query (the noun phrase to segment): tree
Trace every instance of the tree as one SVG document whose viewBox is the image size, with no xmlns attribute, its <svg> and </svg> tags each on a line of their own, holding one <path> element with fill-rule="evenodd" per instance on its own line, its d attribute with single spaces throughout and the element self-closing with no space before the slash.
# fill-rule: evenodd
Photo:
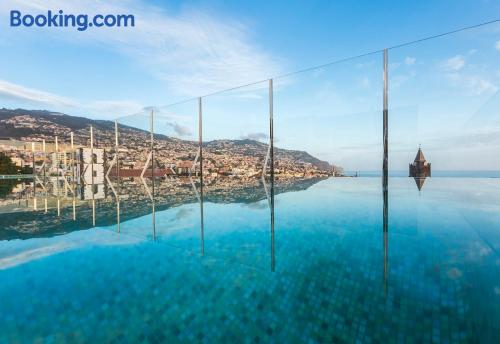
<svg viewBox="0 0 500 344">
<path fill-rule="evenodd" d="M 0 152 L 0 175 L 5 175 L 26 174 L 30 174 L 33 172 L 31 167 L 26 166 L 24 167 L 19 167 L 14 164 L 9 156 L 7 156 L 4 152 Z"/>
<path fill-rule="evenodd" d="M 28 167 L 22 167 L 17 166 L 12 162 L 11 158 L 4 153 L 5 152 L 0 152 L 0 175 L 5 175 L 28 174 L 32 174 L 32 168 Z M 15 180 L 0 180 L 0 198 L 4 198 L 11 193 L 14 186 L 20 183 L 19 181 Z"/>
</svg>

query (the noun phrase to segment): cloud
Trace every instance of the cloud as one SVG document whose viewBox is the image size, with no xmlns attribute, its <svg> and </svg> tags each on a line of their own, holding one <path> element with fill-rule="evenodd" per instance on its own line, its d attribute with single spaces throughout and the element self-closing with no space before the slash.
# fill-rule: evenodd
<svg viewBox="0 0 500 344">
<path fill-rule="evenodd" d="M 390 82 L 391 88 L 393 88 L 395 89 L 400 87 L 410 79 L 411 78 L 407 75 L 403 74 L 398 74 L 391 77 Z"/>
<path fill-rule="evenodd" d="M 259 210 L 268 209 L 269 207 L 267 200 L 262 200 L 264 201 L 260 201 L 252 203 L 242 204 L 242 206 L 253 210 Z"/>
<path fill-rule="evenodd" d="M 256 133 L 251 133 L 244 135 L 241 136 L 240 139 L 245 140 L 245 139 L 259 141 L 259 140 L 263 140 L 268 138 L 268 135 L 264 133 L 258 132 Z"/>
<path fill-rule="evenodd" d="M 450 58 L 445 61 L 444 66 L 447 70 L 456 71 L 460 70 L 464 67 L 466 63 L 464 57 L 461 55 L 457 55 L 451 58 Z"/>
<path fill-rule="evenodd" d="M 183 219 L 190 218 L 188 217 L 192 216 L 193 210 L 192 208 L 182 208 L 178 210 L 178 211 L 175 215 L 175 216 L 174 220 L 177 221 Z"/>
<path fill-rule="evenodd" d="M 463 73 L 451 73 L 446 75 L 446 76 L 453 86 L 462 88 L 470 95 L 474 95 L 491 94 L 495 93 L 499 90 L 498 86 L 489 80 L 479 75 L 467 75 Z"/>
<path fill-rule="evenodd" d="M 2 80 L 0 80 L 0 97 L 5 99 L 26 102 L 33 104 L 37 104 L 47 106 L 75 106 L 75 101 L 71 99 L 50 93 L 30 88 L 29 88 Z"/>
<path fill-rule="evenodd" d="M 16 240 L 3 242 L 3 250 L 0 254 L 0 270 L 8 269 L 40 259 L 67 251 L 85 247 L 101 245 L 127 245 L 140 243 L 143 239 L 133 236 L 117 236 L 113 231 L 98 229 L 90 229 L 88 230 L 78 231 L 66 234 L 67 235 L 47 238 L 24 240 Z"/>
<path fill-rule="evenodd" d="M 482 148 L 490 147 L 491 148 L 498 147 L 500 144 L 500 128 L 498 125 L 494 126 L 485 126 L 477 128 L 463 128 L 463 131 L 455 133 L 448 133 L 440 132 L 439 134 L 433 133 L 419 138 L 425 143 L 427 149 L 432 150 L 441 150 L 445 151 L 450 150 Z"/>
<path fill-rule="evenodd" d="M 500 51 L 500 40 L 498 41 L 496 41 L 495 45 L 495 49 L 499 51 Z"/>
<path fill-rule="evenodd" d="M 486 95 L 498 92 L 499 88 L 494 72 L 489 64 L 477 63 L 472 62 L 472 56 L 477 53 L 477 49 L 471 49 L 464 55 L 459 54 L 445 60 L 440 63 L 440 68 L 443 73 L 443 76 L 449 81 L 452 86 L 463 89 L 468 96 L 476 96 L 486 94 Z M 470 63 L 467 63 L 467 59 L 471 61 Z"/>
<path fill-rule="evenodd" d="M 110 114 L 113 118 L 131 114 L 132 113 L 136 113 L 140 111 L 145 109 L 142 105 L 137 102 L 127 100 L 123 101 L 115 100 L 108 100 L 104 101 L 99 101 L 91 102 L 88 106 L 80 105 L 80 107 L 86 108 L 92 112 L 98 114 L 103 115 Z"/>
<path fill-rule="evenodd" d="M 197 96 L 267 78 L 280 73 L 284 61 L 277 59 L 259 47 L 252 38 L 250 29 L 244 23 L 233 18 L 220 17 L 191 9 L 185 9 L 177 13 L 173 13 L 140 0 L 110 1 L 77 1 L 55 0 L 50 2 L 50 8 L 60 8 L 66 13 L 94 15 L 100 13 L 129 13 L 135 15 L 135 27 L 122 28 L 91 28 L 81 33 L 73 28 L 45 28 L 43 34 L 51 34 L 54 38 L 66 40 L 71 44 L 89 44 L 98 45 L 124 55 L 139 63 L 153 76 L 166 82 L 168 88 L 171 93 L 180 96 Z M 12 0 L 8 6 L 0 3 L 0 13 L 7 16 L 11 9 L 15 8 L 27 13 L 40 13 L 47 8 L 45 1 L 37 0 Z"/>
<path fill-rule="evenodd" d="M 476 95 L 480 95 L 484 93 L 490 93 L 492 94 L 497 92 L 498 91 L 498 87 L 490 81 L 477 76 L 472 76 L 465 79 L 465 85 L 472 93 Z"/>
<path fill-rule="evenodd" d="M 368 88 L 370 86 L 370 82 L 369 78 L 365 77 L 361 80 L 361 87 L 366 88 Z"/>
<path fill-rule="evenodd" d="M 406 57 L 404 61 L 405 64 L 407 65 L 411 65 L 415 64 L 416 60 L 416 58 L 412 57 Z"/>
<path fill-rule="evenodd" d="M 30 88 L 3 80 L 0 80 L 0 98 L 17 102 L 22 104 L 38 106 L 48 110 L 71 111 L 82 112 L 89 116 L 108 117 L 114 118 L 132 113 L 135 113 L 143 109 L 142 105 L 136 102 L 129 100 L 122 101 L 120 100 L 106 100 L 94 101 L 86 103 L 82 103 L 74 99 L 65 97 L 55 94 L 36 89 Z"/>
<path fill-rule="evenodd" d="M 367 62 L 360 62 L 355 64 L 355 68 L 360 69 L 368 67 L 372 67 L 375 63 L 375 61 L 373 60 L 371 60 Z"/>
<path fill-rule="evenodd" d="M 167 125 L 171 127 L 177 135 L 182 136 L 190 136 L 192 135 L 192 131 L 187 127 L 177 124 L 179 123 L 173 122 L 168 122 Z"/>
</svg>

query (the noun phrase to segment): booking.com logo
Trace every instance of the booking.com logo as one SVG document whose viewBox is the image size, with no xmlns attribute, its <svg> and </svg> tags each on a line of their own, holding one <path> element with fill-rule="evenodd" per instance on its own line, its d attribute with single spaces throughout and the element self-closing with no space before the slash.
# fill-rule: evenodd
<svg viewBox="0 0 500 344">
<path fill-rule="evenodd" d="M 61 9 L 57 12 L 47 11 L 47 14 L 41 14 L 35 15 L 27 14 L 23 15 L 20 10 L 10 10 L 10 27 L 18 27 L 22 26 L 27 27 L 35 26 L 40 27 L 76 27 L 78 31 L 84 31 L 91 27 L 135 27 L 135 19 L 134 15 L 128 14 L 129 15 L 122 14 L 116 15 L 110 14 L 106 15 L 98 14 L 89 17 L 87 14 L 80 14 L 76 15 L 72 14 L 64 14 Z"/>
</svg>

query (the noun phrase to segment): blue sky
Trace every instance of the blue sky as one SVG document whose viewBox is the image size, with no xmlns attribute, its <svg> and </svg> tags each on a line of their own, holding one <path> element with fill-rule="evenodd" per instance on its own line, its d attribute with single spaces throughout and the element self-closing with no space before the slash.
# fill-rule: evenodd
<svg viewBox="0 0 500 344">
<path fill-rule="evenodd" d="M 188 138 L 196 134 L 195 101 L 166 109 L 166 104 L 382 48 L 486 21 L 500 18 L 500 3 L 496 1 L 309 1 L 146 1 L 136 0 L 114 1 L 40 1 L 11 0 L 0 3 L 0 97 L 4 106 L 61 111 L 71 114 L 110 119 L 137 112 L 147 106 L 161 107 L 166 116 L 158 120 L 157 131 Z M 499 82 L 500 28 L 497 24 L 487 27 L 390 52 L 390 100 L 393 116 L 392 148 L 394 169 L 404 169 L 420 143 L 434 159 L 442 161 L 441 169 L 459 169 L 464 167 L 460 155 L 476 156 L 475 169 L 498 169 L 500 164 L 492 162 L 497 144 L 495 137 Z M 360 59 L 281 79 L 275 80 L 276 131 L 277 145 L 304 150 L 350 169 L 378 169 L 380 160 L 381 54 L 375 54 Z M 266 139 L 266 83 L 206 99 L 206 139 L 253 137 Z M 82 33 L 72 28 L 9 28 L 9 12 L 12 8 L 33 14 L 62 9 L 67 13 L 130 13 L 136 16 L 136 28 L 90 29 Z M 137 123 L 132 117 L 124 122 Z"/>
</svg>

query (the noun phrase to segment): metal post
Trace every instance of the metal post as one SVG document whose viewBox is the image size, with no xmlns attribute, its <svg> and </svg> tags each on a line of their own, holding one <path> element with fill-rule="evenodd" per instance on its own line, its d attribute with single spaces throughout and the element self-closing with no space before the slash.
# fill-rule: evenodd
<svg viewBox="0 0 500 344">
<path fill-rule="evenodd" d="M 43 183 L 42 183 L 44 192 L 44 196 L 46 199 L 47 195 L 47 190 L 46 185 L 47 187 L 46 176 L 46 152 L 45 139 L 43 139 L 42 142 L 42 167 L 41 165 L 40 173 L 43 173 Z"/>
<path fill-rule="evenodd" d="M 388 51 L 389 50 L 385 49 L 383 55 L 383 181 L 384 189 L 387 188 L 388 176 Z"/>
<path fill-rule="evenodd" d="M 274 273 L 275 269 L 275 237 L 274 214 L 274 139 L 273 116 L 273 79 L 269 79 L 269 125 L 270 147 L 270 160 L 271 166 L 270 173 L 271 195 L 270 199 L 271 209 L 271 269 Z"/>
<path fill-rule="evenodd" d="M 204 255 L 204 210 L 203 205 L 204 199 L 203 186 L 203 165 L 202 130 L 202 99 L 200 96 L 198 99 L 198 118 L 199 124 L 198 122 L 199 136 L 199 151 L 200 173 L 200 210 L 201 240 L 201 254 Z"/>
<path fill-rule="evenodd" d="M 118 127 L 118 122 L 119 121 L 115 120 L 115 146 L 116 164 L 116 175 L 119 182 L 119 170 L 120 172 L 119 165 L 119 146 Z"/>
<path fill-rule="evenodd" d="M 387 220 L 388 214 L 388 51 L 389 50 L 385 49 L 383 55 L 383 155 L 383 204 L 384 232 L 386 232 L 388 228 Z"/>
<path fill-rule="evenodd" d="M 94 145 L 93 128 L 94 127 L 90 126 L 90 146 L 91 152 L 90 156 L 91 160 L 91 183 L 92 203 L 92 215 L 93 227 L 95 227 L 96 220 L 95 219 L 95 207 L 94 186 L 94 155 L 93 151 Z"/>
<path fill-rule="evenodd" d="M 71 183 L 73 198 L 73 203 L 72 201 L 73 210 L 72 214 L 73 214 L 72 218 L 75 222 L 76 218 L 76 180 L 75 175 L 76 177 L 75 159 L 74 138 L 74 133 L 70 131 L 71 153 L 71 162 L 70 160 L 71 171 L 72 185 Z"/>
<path fill-rule="evenodd" d="M 46 175 L 45 170 L 46 172 L 46 169 L 45 165 L 47 158 L 47 151 L 45 149 L 45 139 L 42 140 L 43 158 L 43 183 L 45 187 L 47 182 L 45 179 Z"/>
<path fill-rule="evenodd" d="M 383 159 L 383 233 L 384 255 L 384 290 L 387 296 L 388 266 L 388 51 L 386 48 L 383 53 L 383 150 L 384 154 Z"/>
<path fill-rule="evenodd" d="M 35 204 L 36 204 L 36 181 L 35 162 L 35 144 L 36 143 L 32 142 L 32 165 L 33 183 L 33 193 Z M 36 205 L 34 206 L 36 207 Z"/>
<path fill-rule="evenodd" d="M 154 141 L 154 110 L 152 110 L 149 119 L 149 126 L 151 138 L 151 203 L 153 226 L 153 240 L 156 240 L 156 228 L 155 205 L 155 164 Z"/>
<path fill-rule="evenodd" d="M 46 146 L 45 139 L 42 140 L 43 158 L 43 183 L 45 188 L 47 187 L 46 174 L 46 162 L 47 158 L 46 153 Z M 47 191 L 45 191 L 45 194 L 47 194 Z"/>
<path fill-rule="evenodd" d="M 117 193 L 116 197 L 117 201 L 117 231 L 120 232 L 120 192 L 119 163 L 119 148 L 118 127 L 118 122 L 119 121 L 115 120 L 115 146 L 116 166 L 117 188 Z"/>
<path fill-rule="evenodd" d="M 57 216 L 60 216 L 60 210 L 59 191 L 59 155 L 58 142 L 58 138 L 59 137 L 55 136 L 55 153 L 56 171 L 57 175 L 56 176 L 56 180 L 57 204 Z"/>
<path fill-rule="evenodd" d="M 59 145 L 58 140 L 56 135 L 55 140 L 55 159 L 54 159 L 56 163 L 56 173 L 57 191 L 57 197 L 59 197 Z"/>
<path fill-rule="evenodd" d="M 151 151 L 151 177 L 153 182 L 152 185 L 153 197 L 154 195 L 154 126 L 153 122 L 154 120 L 154 113 L 152 109 L 150 116 L 150 141 Z"/>
<path fill-rule="evenodd" d="M 154 187 L 155 183 L 154 178 L 154 110 L 151 110 L 150 119 L 150 126 L 151 148 L 151 170 L 152 192 L 152 210 L 153 232 L 153 238 L 155 241 L 156 237 L 156 233 L 155 212 L 155 192 Z"/>
<path fill-rule="evenodd" d="M 73 191 L 73 195 L 75 195 L 75 189 L 76 191 L 75 182 L 75 159 L 74 140 L 74 133 L 72 132 L 70 132 L 71 152 L 71 159 L 70 163 L 71 167 L 72 187 Z"/>
</svg>

